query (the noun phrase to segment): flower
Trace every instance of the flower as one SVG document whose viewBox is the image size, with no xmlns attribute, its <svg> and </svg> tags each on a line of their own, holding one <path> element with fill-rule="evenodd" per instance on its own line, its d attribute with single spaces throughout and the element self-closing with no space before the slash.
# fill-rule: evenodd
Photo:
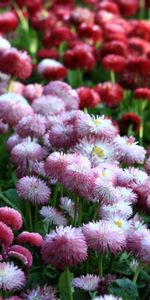
<svg viewBox="0 0 150 300">
<path fill-rule="evenodd" d="M 6 246 L 10 246 L 12 243 L 14 239 L 14 236 L 12 231 L 11 228 L 10 228 L 4 223 L 0 221 L 0 239 L 1 243 L 5 245 Z"/>
<path fill-rule="evenodd" d="M 134 137 L 130 136 L 131 137 L 122 137 L 118 135 L 118 136 L 115 137 L 113 143 L 115 148 L 120 154 L 120 161 L 121 161 L 127 164 L 141 163 L 141 165 L 144 161 L 146 152 L 144 148 L 141 146 L 137 145 L 137 141 L 136 143 Z"/>
<path fill-rule="evenodd" d="M 51 81 L 50 83 L 45 86 L 44 87 L 43 91 L 43 95 L 51 95 L 56 96 L 60 98 L 64 101 L 65 105 L 67 111 L 75 110 L 79 108 L 79 97 L 77 91 L 71 88 L 67 83 L 59 81 Z"/>
<path fill-rule="evenodd" d="M 16 30 L 16 29 L 18 25 L 18 19 L 16 13 L 13 11 L 9 11 L 1 13 L 0 18 L 0 23 L 1 33 L 6 33 Z"/>
<path fill-rule="evenodd" d="M 138 88 L 134 90 L 134 94 L 135 98 L 140 99 L 145 99 L 149 101 L 150 101 L 150 89 L 146 87 L 142 87 L 144 88 Z"/>
<path fill-rule="evenodd" d="M 80 103 L 80 108 L 82 109 L 88 107 L 86 108 L 91 107 L 96 107 L 100 101 L 100 97 L 97 92 L 93 89 L 88 88 L 90 87 L 85 87 L 83 86 L 79 88 L 78 87 L 77 91 L 79 95 Z"/>
<path fill-rule="evenodd" d="M 110 82 L 104 82 L 99 88 L 98 92 L 101 98 L 101 101 L 106 105 L 104 106 L 111 107 L 116 107 L 123 99 L 123 91 L 122 87 L 118 84 L 116 83 L 114 84 Z M 98 88 L 98 84 L 95 88 L 97 90 Z"/>
<path fill-rule="evenodd" d="M 4 291 L 9 290 L 7 291 L 12 291 L 17 289 L 21 289 L 24 286 L 25 282 L 25 277 L 24 272 L 12 263 L 8 262 L 7 263 L 3 262 L 1 263 L 0 261 L 0 289 L 2 289 Z"/>
<path fill-rule="evenodd" d="M 25 163 L 25 164 L 30 161 L 38 161 L 42 160 L 45 156 L 46 153 L 45 152 L 44 148 L 35 141 L 34 139 L 32 142 L 30 138 L 28 138 L 17 145 L 13 147 L 13 148 L 11 151 L 11 158 L 14 164 L 16 164 L 16 165 Z"/>
<path fill-rule="evenodd" d="M 0 37 L 0 51 L 8 49 L 12 48 L 11 47 L 11 45 L 8 40 L 1 36 Z"/>
<path fill-rule="evenodd" d="M 43 89 L 42 85 L 36 83 L 34 84 L 29 84 L 25 86 L 24 87 L 23 92 L 23 96 L 31 102 L 35 99 L 39 97 L 41 97 Z"/>
<path fill-rule="evenodd" d="M 32 265 L 33 259 L 31 252 L 26 248 L 22 246 L 18 245 L 14 245 L 10 247 L 8 252 L 8 256 L 17 258 L 23 260 L 23 258 L 26 263 L 26 265 L 29 269 Z"/>
<path fill-rule="evenodd" d="M 120 202 L 117 202 L 112 205 L 105 205 L 103 203 L 100 207 L 100 211 L 99 212 L 102 219 L 106 219 L 108 220 L 113 216 L 117 215 L 117 214 L 122 217 L 127 219 L 128 218 L 132 215 L 133 211 L 132 212 L 132 207 L 127 203 L 122 201 L 118 201 Z"/>
<path fill-rule="evenodd" d="M 37 69 L 38 73 L 42 76 L 47 79 L 51 79 L 55 80 L 60 79 L 64 79 L 66 77 L 67 73 L 67 69 L 59 62 L 55 60 L 47 58 L 48 59 L 44 59 L 38 64 Z"/>
<path fill-rule="evenodd" d="M 135 189 L 137 187 L 140 185 L 147 179 L 148 175 L 143 171 L 138 168 L 130 167 L 127 169 L 125 169 L 118 173 L 118 176 L 117 181 L 119 185 Z"/>
<path fill-rule="evenodd" d="M 122 72 L 124 70 L 125 66 L 125 58 L 123 56 L 115 54 L 109 54 L 105 56 L 102 60 L 102 64 L 104 68 L 115 72 Z"/>
<path fill-rule="evenodd" d="M 51 95 L 46 95 L 48 96 L 42 96 L 34 100 L 32 104 L 32 107 L 35 112 L 35 113 L 40 114 L 44 116 L 52 115 L 58 115 L 64 112 L 65 112 L 65 105 L 63 101 L 59 97 Z"/>
<path fill-rule="evenodd" d="M 16 127 L 16 130 L 17 134 L 24 138 L 30 136 L 37 137 L 37 138 L 44 135 L 45 131 L 45 121 L 44 117 L 35 114 L 35 115 L 30 116 L 26 116 L 22 118 L 19 122 Z"/>
<path fill-rule="evenodd" d="M 9 75 L 14 76 L 22 80 L 24 80 L 28 78 L 31 75 L 32 71 L 32 66 L 31 59 L 27 53 L 28 52 L 18 50 L 15 48 L 11 48 L 0 52 L 0 71 Z"/>
<path fill-rule="evenodd" d="M 72 282 L 72 285 L 77 288 L 79 288 L 86 291 L 93 291 L 97 290 L 99 285 L 100 279 L 98 276 L 90 274 L 85 275 L 87 276 L 81 276 L 77 278 L 74 278 Z"/>
<path fill-rule="evenodd" d="M 0 117 L 5 123 L 9 123 L 9 125 L 13 126 L 17 124 L 19 120 L 25 116 L 34 114 L 32 109 L 27 102 L 25 98 L 24 98 L 20 95 L 13 93 L 7 93 L 0 96 Z"/>
<path fill-rule="evenodd" d="M 140 128 L 141 124 L 141 118 L 137 115 L 133 113 L 129 112 L 129 113 L 124 114 L 121 119 L 120 121 L 121 131 L 125 133 L 128 133 L 128 131 L 130 127 L 130 125 L 133 131 L 137 131 L 138 132 Z"/>
<path fill-rule="evenodd" d="M 15 209 L 11 208 L 10 208 L 6 206 L 7 207 L 0 207 L 0 221 L 3 222 L 9 226 L 12 226 L 13 230 L 19 230 L 22 226 L 23 221 L 22 218 L 21 214 Z"/>
<path fill-rule="evenodd" d="M 34 176 L 27 176 L 20 179 L 17 184 L 17 191 L 21 199 L 28 201 L 35 205 L 38 204 L 43 204 L 48 203 L 50 196 L 51 192 L 49 187 L 48 187 L 44 181 Z"/>
<path fill-rule="evenodd" d="M 38 287 L 32 290 L 28 290 L 27 293 L 23 294 L 24 300 L 35 300 L 33 299 L 40 300 L 56 300 L 56 296 L 55 295 L 56 291 L 50 286 L 49 286 L 46 285 L 42 287 Z"/>
<path fill-rule="evenodd" d="M 24 231 L 22 232 L 18 235 L 16 240 L 18 244 L 22 244 L 26 243 L 32 246 L 40 247 L 42 243 L 43 240 L 42 237 L 39 233 L 31 232 Z"/>
<path fill-rule="evenodd" d="M 55 208 L 48 206 L 43 206 L 41 210 L 40 211 L 41 216 L 44 217 L 44 221 L 49 224 L 53 224 L 59 226 L 61 225 L 64 226 L 67 224 L 67 220 L 59 210 Z"/>
<path fill-rule="evenodd" d="M 56 267 L 57 268 L 62 269 L 66 267 L 67 266 L 73 266 L 84 261 L 87 257 L 87 246 L 84 235 L 83 234 L 79 228 L 73 228 L 70 226 L 65 227 L 61 226 L 59 227 L 58 227 L 49 234 L 46 237 L 42 245 L 42 249 L 41 251 L 42 257 L 44 262 L 49 263 Z"/>
<path fill-rule="evenodd" d="M 67 50 L 64 56 L 64 63 L 67 68 L 73 69 L 77 69 L 79 68 L 85 70 L 89 70 L 89 71 L 93 69 L 96 63 L 95 58 L 91 50 L 85 46 L 84 47 L 79 45 L 73 48 L 74 49 Z"/>
<path fill-rule="evenodd" d="M 85 39 L 86 42 L 90 44 L 94 44 L 98 45 L 101 44 L 102 40 L 102 31 L 100 27 L 100 26 L 93 24 L 95 25 L 89 25 L 85 23 L 81 23 L 81 24 L 78 29 L 78 35 L 81 39 Z"/>
<path fill-rule="evenodd" d="M 75 210 L 75 204 L 72 200 L 67 197 L 61 197 L 60 200 L 60 208 L 67 212 L 71 218 L 74 218 Z"/>
<path fill-rule="evenodd" d="M 87 224 L 83 225 L 83 232 L 85 236 L 88 246 L 94 250 L 99 252 L 101 253 L 105 253 L 109 251 L 115 254 L 125 249 L 126 247 L 126 238 L 124 233 L 123 232 L 117 225 L 105 220 L 104 221 L 94 222 L 90 222 Z"/>
</svg>

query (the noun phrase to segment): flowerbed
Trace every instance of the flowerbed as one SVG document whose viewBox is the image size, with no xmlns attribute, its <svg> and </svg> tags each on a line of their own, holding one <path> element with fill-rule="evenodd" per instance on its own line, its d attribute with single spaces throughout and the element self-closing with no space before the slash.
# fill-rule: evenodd
<svg viewBox="0 0 150 300">
<path fill-rule="evenodd" d="M 0 300 L 39 300 L 127 300 L 150 299 L 150 232 L 149 228 L 150 218 L 150 161 L 149 136 L 150 94 L 149 82 L 150 76 L 150 44 L 149 1 L 102 0 L 66 1 L 18 0 L 14 1 L 2 0 L 0 6 L 0 168 Z"/>
</svg>

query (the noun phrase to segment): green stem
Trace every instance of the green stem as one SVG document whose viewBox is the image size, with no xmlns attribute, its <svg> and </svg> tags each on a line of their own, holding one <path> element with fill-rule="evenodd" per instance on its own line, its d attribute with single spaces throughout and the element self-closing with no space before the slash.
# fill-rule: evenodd
<svg viewBox="0 0 150 300">
<path fill-rule="evenodd" d="M 75 199 L 75 209 L 73 222 L 73 226 L 75 226 L 76 228 L 77 223 L 78 209 L 78 203 L 79 199 L 78 201 L 79 197 L 78 197 L 76 198 Z"/>
<path fill-rule="evenodd" d="M 99 203 L 100 202 L 96 203 L 95 208 L 93 219 L 94 222 L 96 219 L 97 219 L 99 211 Z"/>
<path fill-rule="evenodd" d="M 28 209 L 29 217 L 29 226 L 31 233 L 33 230 L 32 217 L 31 206 L 28 202 L 29 211 Z"/>
<path fill-rule="evenodd" d="M 78 226 L 80 226 L 82 222 L 82 200 L 83 199 L 79 198 L 78 205 Z"/>
<path fill-rule="evenodd" d="M 66 267 L 65 271 L 66 273 L 67 284 L 68 294 L 68 299 L 66 300 L 73 300 L 72 290 L 71 286 L 70 277 L 69 267 Z"/>
<path fill-rule="evenodd" d="M 132 283 L 136 283 L 140 272 L 141 267 L 140 263 L 139 266 L 137 268 L 132 281 L 134 282 Z"/>
<path fill-rule="evenodd" d="M 99 276 L 102 277 L 103 277 L 103 254 L 100 253 L 98 256 L 98 262 Z"/>
<path fill-rule="evenodd" d="M 38 215 L 38 206 L 36 203 L 34 210 L 35 208 L 34 214 L 35 212 L 34 217 L 34 231 L 36 232 L 37 231 L 37 227 Z"/>
<path fill-rule="evenodd" d="M 145 5 L 145 0 L 139 0 L 139 7 L 140 9 L 139 13 L 139 17 L 140 19 L 144 19 Z"/>
<path fill-rule="evenodd" d="M 116 81 L 115 74 L 112 70 L 110 73 L 110 78 L 112 83 L 115 84 Z"/>
<path fill-rule="evenodd" d="M 55 186 L 55 189 L 53 195 L 52 203 L 55 208 L 57 203 L 57 198 L 59 191 L 59 183 L 57 182 Z"/>
</svg>

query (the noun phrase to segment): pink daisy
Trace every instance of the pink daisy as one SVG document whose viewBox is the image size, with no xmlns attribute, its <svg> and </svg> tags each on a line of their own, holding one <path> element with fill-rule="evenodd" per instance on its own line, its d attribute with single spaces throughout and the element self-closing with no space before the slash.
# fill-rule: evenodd
<svg viewBox="0 0 150 300">
<path fill-rule="evenodd" d="M 120 174 L 118 174 L 118 178 L 117 180 L 119 185 L 132 188 L 134 189 L 135 188 L 142 184 L 148 177 L 148 175 L 143 171 L 137 168 L 132 167 L 128 167 L 130 168 L 128 169 L 121 170 Z"/>
<path fill-rule="evenodd" d="M 8 125 L 15 126 L 18 122 L 19 120 L 25 116 L 34 114 L 32 109 L 26 100 L 26 99 L 21 96 L 21 95 L 13 93 L 7 93 L 0 96 L 0 117 L 4 122 L 10 124 Z"/>
<path fill-rule="evenodd" d="M 108 221 L 110 217 L 119 214 L 117 215 L 121 216 L 126 219 L 130 217 L 131 216 L 133 212 L 132 207 L 126 202 L 120 201 L 118 202 L 117 202 L 112 205 L 106 205 L 102 204 L 100 207 L 100 211 L 99 212 L 102 219 L 107 219 Z"/>
<path fill-rule="evenodd" d="M 56 96 L 50 95 L 44 96 L 44 95 L 36 99 L 32 102 L 32 107 L 35 113 L 40 114 L 44 116 L 51 116 L 58 115 L 64 112 L 65 112 L 65 105 L 62 99 Z"/>
<path fill-rule="evenodd" d="M 22 258 L 23 256 L 25 261 L 26 259 L 27 264 L 26 262 L 27 267 L 31 268 L 30 267 L 32 266 L 33 258 L 31 252 L 26 248 L 22 246 L 18 245 L 14 245 L 10 247 L 8 253 L 9 256 L 13 256 L 17 258 L 18 256 L 18 258 L 22 256 Z"/>
<path fill-rule="evenodd" d="M 45 133 L 45 119 L 41 116 L 36 114 L 31 116 L 26 116 L 22 118 L 19 122 L 16 127 L 16 131 L 18 135 L 19 135 L 23 138 L 27 137 L 28 136 L 39 137 L 44 135 Z"/>
<path fill-rule="evenodd" d="M 23 294 L 23 299 L 28 300 L 35 300 L 33 299 L 40 300 L 57 300 L 55 295 L 56 291 L 50 286 L 45 285 L 44 287 L 38 287 L 32 290 L 27 291 L 27 293 Z"/>
<path fill-rule="evenodd" d="M 53 224 L 58 226 L 62 225 L 63 226 L 67 225 L 67 220 L 61 212 L 57 209 L 50 206 L 43 206 L 40 211 L 41 216 L 44 218 L 44 222 L 48 223 L 49 224 Z"/>
<path fill-rule="evenodd" d="M 27 176 L 20 179 L 17 184 L 17 191 L 19 195 L 20 198 L 26 201 L 28 201 L 35 205 L 36 204 L 43 204 L 48 203 L 51 193 L 50 189 L 43 180 L 33 176 L 31 177 Z"/>
<path fill-rule="evenodd" d="M 25 86 L 24 87 L 23 92 L 23 96 L 28 100 L 31 102 L 35 99 L 39 97 L 41 97 L 43 90 L 43 89 L 42 85 L 36 83 L 34 84 L 29 84 Z"/>
<path fill-rule="evenodd" d="M 95 222 L 91 222 L 83 226 L 83 232 L 85 236 L 88 246 L 94 250 L 99 251 L 97 252 L 105 253 L 109 251 L 115 254 L 125 249 L 126 247 L 126 238 L 124 232 L 116 225 L 111 223 L 111 222 L 105 220 L 103 221 Z"/>
<path fill-rule="evenodd" d="M 62 209 L 67 213 L 68 213 L 71 218 L 74 218 L 75 210 L 75 204 L 72 200 L 67 197 L 61 197 L 60 200 L 60 208 Z"/>
<path fill-rule="evenodd" d="M 100 296 L 93 299 L 94 300 L 124 300 L 122 298 L 113 296 L 114 295 L 103 295 L 105 296 Z"/>
<path fill-rule="evenodd" d="M 3 262 L 1 263 L 0 261 L 0 289 L 2 289 L 4 291 L 8 290 L 9 291 L 18 290 L 16 289 L 21 289 L 25 284 L 25 275 L 23 271 L 21 270 L 16 266 L 12 263 L 6 262 L 8 263 Z"/>
<path fill-rule="evenodd" d="M 23 140 L 20 136 L 15 133 L 15 134 L 12 135 L 8 138 L 7 143 L 7 150 L 9 151 L 13 150 L 11 149 L 18 144 L 20 144 Z"/>
<path fill-rule="evenodd" d="M 87 246 L 84 235 L 83 234 L 80 229 L 76 228 L 72 228 L 71 226 L 64 227 L 60 226 L 61 227 L 56 228 L 56 230 L 47 235 L 43 243 L 41 252 L 44 262 L 49 263 L 56 267 L 57 268 L 62 269 L 66 267 L 67 266 L 73 266 L 84 261 L 87 257 Z"/>
<path fill-rule="evenodd" d="M 79 107 L 79 97 L 77 92 L 70 87 L 67 83 L 60 81 L 53 81 L 44 87 L 43 94 L 46 95 L 54 95 L 61 98 L 64 102 L 66 107 L 66 110 L 71 111 L 69 110 L 78 109 Z"/>
<path fill-rule="evenodd" d="M 12 231 L 10 227 L 9 227 L 4 223 L 0 221 L 0 242 L 6 246 L 10 246 L 12 243 L 14 239 L 14 236 Z"/>
<path fill-rule="evenodd" d="M 98 289 L 100 281 L 100 278 L 97 276 L 92 274 L 88 274 L 85 276 L 81 276 L 73 279 L 72 283 L 74 287 L 79 288 L 86 291 L 94 291 Z"/>
</svg>

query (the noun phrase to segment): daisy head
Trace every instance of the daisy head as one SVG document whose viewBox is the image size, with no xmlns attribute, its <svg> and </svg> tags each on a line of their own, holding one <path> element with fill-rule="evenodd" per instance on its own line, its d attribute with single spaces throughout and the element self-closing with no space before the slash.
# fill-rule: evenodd
<svg viewBox="0 0 150 300">
<path fill-rule="evenodd" d="M 20 289 L 25 286 L 25 276 L 24 272 L 12 263 L 6 262 L 8 263 L 3 262 L 1 263 L 0 261 L 0 289 L 4 291 L 11 291 L 15 290 Z"/>
</svg>

